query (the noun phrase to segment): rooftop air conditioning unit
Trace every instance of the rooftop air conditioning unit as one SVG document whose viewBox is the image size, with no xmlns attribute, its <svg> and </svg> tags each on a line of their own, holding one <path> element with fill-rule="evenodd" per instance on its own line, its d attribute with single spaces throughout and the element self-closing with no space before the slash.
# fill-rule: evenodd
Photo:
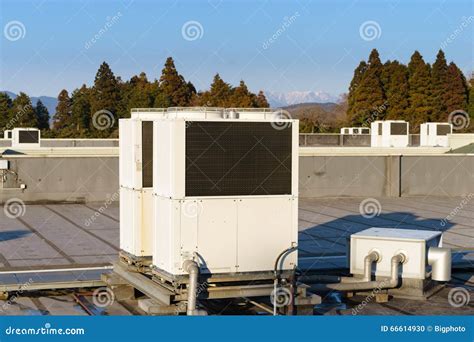
<svg viewBox="0 0 474 342">
<path fill-rule="evenodd" d="M 344 127 L 340 129 L 340 134 L 347 135 L 353 135 L 370 134 L 370 128 L 366 127 Z"/>
<path fill-rule="evenodd" d="M 448 123 L 437 123 L 431 122 L 429 123 L 424 123 L 420 125 L 420 146 L 434 146 L 449 147 L 448 134 L 452 134 L 452 124 Z"/>
<path fill-rule="evenodd" d="M 388 120 L 384 121 L 375 121 L 371 123 L 371 147 L 408 147 L 409 143 L 409 123 L 405 121 L 401 120 Z"/>
<path fill-rule="evenodd" d="M 12 148 L 40 148 L 40 130 L 36 128 L 15 128 L 11 131 L 12 143 Z"/>
<path fill-rule="evenodd" d="M 153 192 L 155 204 L 153 263 L 155 271 L 178 276 L 186 273 L 182 262 L 192 259 L 199 264 L 202 273 L 224 274 L 229 273 L 273 271 L 278 256 L 285 250 L 296 247 L 297 242 L 298 206 L 298 120 L 287 119 L 281 111 L 251 109 L 169 108 L 165 118 L 154 122 L 154 141 Z M 297 263 L 296 252 L 286 254 L 277 267 L 283 270 L 293 269 Z"/>
<path fill-rule="evenodd" d="M 161 109 L 132 109 L 131 119 L 119 119 L 119 167 L 120 189 L 120 249 L 128 257 L 144 258 L 152 256 L 152 248 L 153 202 L 152 198 L 153 178 L 153 121 L 163 117 L 166 111 Z"/>
</svg>

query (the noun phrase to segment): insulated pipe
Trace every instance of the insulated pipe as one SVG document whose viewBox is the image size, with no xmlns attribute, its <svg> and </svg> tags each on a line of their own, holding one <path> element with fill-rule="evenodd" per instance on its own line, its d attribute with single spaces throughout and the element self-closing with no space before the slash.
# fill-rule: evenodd
<svg viewBox="0 0 474 342">
<path fill-rule="evenodd" d="M 451 278 L 451 249 L 445 248 L 431 247 L 428 251 L 428 264 L 432 266 L 432 271 L 431 276 L 432 280 L 439 281 L 449 281 Z"/>
<path fill-rule="evenodd" d="M 189 316 L 199 314 L 197 309 L 196 311 L 198 278 L 199 274 L 199 268 L 196 262 L 188 259 L 184 261 L 183 265 L 183 269 L 189 274 L 189 283 L 187 287 L 187 315 L 191 315 Z"/>
<path fill-rule="evenodd" d="M 341 283 L 331 284 L 327 284 L 326 287 L 330 289 L 342 291 L 371 290 L 374 289 L 385 289 L 394 288 L 398 286 L 399 280 L 399 265 L 405 262 L 406 258 L 401 252 L 391 258 L 391 276 L 390 280 L 374 281 L 347 282 Z"/>
<path fill-rule="evenodd" d="M 356 278 L 343 278 L 343 282 L 348 283 L 364 282 L 368 282 L 371 281 L 372 277 L 372 266 L 374 262 L 378 262 L 380 259 L 379 253 L 375 251 L 373 251 L 367 255 L 364 259 L 364 275 L 362 279 Z"/>
</svg>

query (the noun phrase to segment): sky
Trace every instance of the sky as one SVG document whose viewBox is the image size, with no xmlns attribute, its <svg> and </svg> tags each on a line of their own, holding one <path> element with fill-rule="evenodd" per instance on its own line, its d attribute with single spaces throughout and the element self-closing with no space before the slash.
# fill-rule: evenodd
<svg viewBox="0 0 474 342">
<path fill-rule="evenodd" d="M 454 60 L 467 76 L 474 68 L 474 2 L 469 0 L 430 1 L 426 0 L 318 1 L 295 0 L 281 1 L 232 1 L 216 0 L 172 1 L 126 0 L 120 1 L 50 0 L 1 0 L 0 22 L 3 33 L 0 42 L 0 89 L 16 92 L 23 91 L 32 96 L 56 96 L 61 89 L 72 90 L 84 84 L 91 85 L 100 63 L 107 61 L 116 75 L 125 80 L 143 71 L 151 79 L 159 78 L 166 57 L 173 56 L 179 72 L 198 89 L 207 89 L 217 71 L 225 81 L 235 85 L 243 78 L 252 91 L 262 90 L 276 92 L 307 91 L 321 91 L 336 96 L 347 91 L 354 69 L 361 60 L 366 59 L 373 48 L 377 48 L 383 61 L 396 59 L 406 64 L 414 50 L 419 50 L 427 62 L 432 63 L 441 46 L 445 52 L 448 61 Z"/>
</svg>

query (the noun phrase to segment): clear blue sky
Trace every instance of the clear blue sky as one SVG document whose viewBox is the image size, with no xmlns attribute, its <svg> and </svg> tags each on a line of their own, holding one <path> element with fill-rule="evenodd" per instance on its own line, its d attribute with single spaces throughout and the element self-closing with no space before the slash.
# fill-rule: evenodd
<svg viewBox="0 0 474 342">
<path fill-rule="evenodd" d="M 382 60 L 397 59 L 406 63 L 415 49 L 419 50 L 428 62 L 432 62 L 444 41 L 447 60 L 454 60 L 466 74 L 473 72 L 474 54 L 474 13 L 472 0 L 430 1 L 426 0 L 318 1 L 225 1 L 221 0 L 179 1 L 124 0 L 120 1 L 47 0 L 25 1 L 1 0 L 1 69 L 0 89 L 16 92 L 24 91 L 33 96 L 45 95 L 56 96 L 62 88 L 72 90 L 84 83 L 91 84 L 99 64 L 106 60 L 116 75 L 126 79 L 142 71 L 151 79 L 159 77 L 165 58 L 171 55 L 175 60 L 178 70 L 199 89 L 207 88 L 216 72 L 220 73 L 224 80 L 236 84 L 243 78 L 252 90 L 280 91 L 323 91 L 336 95 L 346 91 L 355 67 L 361 59 L 366 59 L 372 47 L 379 50 Z M 182 34 L 183 25 L 190 21 L 198 22 L 198 40 Z M 368 22 L 369 27 L 366 35 L 360 33 L 361 25 Z M 370 25 L 375 29 L 375 40 L 370 34 Z M 14 32 L 15 27 L 20 30 L 20 39 Z M 446 44 L 449 35 L 454 35 L 454 39 Z M 100 38 L 90 43 L 96 34 Z"/>
</svg>

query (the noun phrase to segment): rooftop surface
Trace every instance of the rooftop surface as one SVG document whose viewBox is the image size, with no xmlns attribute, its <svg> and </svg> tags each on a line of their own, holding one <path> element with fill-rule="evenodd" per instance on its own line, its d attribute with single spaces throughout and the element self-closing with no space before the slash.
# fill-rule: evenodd
<svg viewBox="0 0 474 342">
<path fill-rule="evenodd" d="M 107 266 L 117 260 L 119 248 L 119 208 L 116 202 L 102 210 L 103 203 L 65 204 L 26 205 L 23 217 L 9 218 L 0 210 L 0 282 L 4 289 L 16 285 L 19 289 L 17 298 L 13 301 L 0 301 L 0 314 L 77 315 L 87 314 L 77 300 L 78 295 L 87 303 L 91 304 L 91 292 L 61 290 L 41 292 L 25 292 L 29 286 L 59 282 L 99 282 L 101 273 L 110 272 Z M 346 268 L 346 242 L 351 234 L 373 227 L 426 230 L 444 232 L 443 245 L 454 249 L 453 279 L 450 284 L 422 306 L 412 301 L 394 299 L 385 304 L 369 303 L 362 314 L 447 314 L 474 314 L 474 306 L 469 304 L 457 309 L 450 306 L 447 299 L 450 288 L 460 286 L 472 290 L 474 278 L 466 268 L 474 264 L 474 203 L 462 198 L 407 198 L 370 199 L 380 208 L 379 214 L 371 218 L 367 214 L 361 215 L 360 206 L 364 199 L 350 198 L 328 199 L 300 199 L 299 218 L 299 266 L 303 272 L 317 272 Z M 352 314 L 350 303 L 357 304 L 357 297 L 344 304 L 332 293 L 317 310 L 318 314 Z M 98 308 L 91 305 L 97 314 L 121 315 L 142 313 L 133 301 L 116 302 L 105 309 Z M 77 269 L 51 273 L 44 271 L 58 267 Z M 83 268 L 97 267 L 95 270 L 83 270 Z"/>
</svg>

